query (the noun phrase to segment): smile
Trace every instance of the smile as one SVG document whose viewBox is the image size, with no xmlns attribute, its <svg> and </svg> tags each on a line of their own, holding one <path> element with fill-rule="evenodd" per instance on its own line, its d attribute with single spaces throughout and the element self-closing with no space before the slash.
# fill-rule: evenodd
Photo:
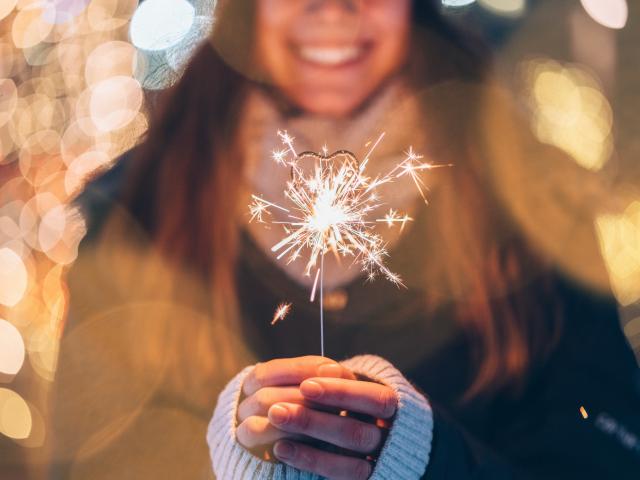
<svg viewBox="0 0 640 480">
<path fill-rule="evenodd" d="M 364 45 L 356 46 L 351 45 L 344 47 L 318 47 L 304 46 L 296 49 L 297 55 L 304 61 L 321 66 L 325 66 L 334 67 L 356 62 L 362 58 L 368 49 Z"/>
</svg>

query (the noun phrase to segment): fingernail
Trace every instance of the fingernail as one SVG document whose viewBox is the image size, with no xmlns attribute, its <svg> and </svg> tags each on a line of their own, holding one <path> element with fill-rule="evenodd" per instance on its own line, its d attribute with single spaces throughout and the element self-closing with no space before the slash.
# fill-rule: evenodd
<svg viewBox="0 0 640 480">
<path fill-rule="evenodd" d="M 274 447 L 274 453 L 276 457 L 283 460 L 287 460 L 293 458 L 295 454 L 295 446 L 289 442 L 285 441 L 278 441 Z"/>
<path fill-rule="evenodd" d="M 316 398 L 320 397 L 323 393 L 323 387 L 318 382 L 307 380 L 302 383 L 300 387 L 302 393 L 305 397 L 312 398 Z"/>
<path fill-rule="evenodd" d="M 274 405 L 269 409 L 268 414 L 269 420 L 273 423 L 277 425 L 283 424 L 287 422 L 289 418 L 289 413 L 288 409 L 280 405 Z"/>
<path fill-rule="evenodd" d="M 335 363 L 330 363 L 328 364 L 324 364 L 318 367 L 317 374 L 321 377 L 336 377 L 340 378 L 342 374 L 342 368 L 339 364 Z"/>
</svg>

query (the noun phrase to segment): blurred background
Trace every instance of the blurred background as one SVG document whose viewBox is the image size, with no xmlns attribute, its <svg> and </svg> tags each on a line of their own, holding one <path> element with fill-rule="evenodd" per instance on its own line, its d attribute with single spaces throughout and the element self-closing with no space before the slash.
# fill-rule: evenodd
<svg viewBox="0 0 640 480">
<path fill-rule="evenodd" d="M 42 478 L 47 460 L 47 394 L 55 374 L 58 341 L 64 321 L 67 298 L 64 281 L 65 272 L 73 262 L 85 230 L 80 216 L 68 206 L 91 174 L 108 167 L 144 136 L 154 95 L 177 80 L 193 48 L 208 35 L 216 20 L 210 14 L 216 0 L 0 0 L 0 478 Z M 566 151 L 578 164 L 603 176 L 615 209 L 597 219 L 595 225 L 620 309 L 624 330 L 635 351 L 640 357 L 640 113 L 640 4 L 626 0 L 440 0 L 451 20 L 483 37 L 495 52 L 500 77 L 513 92 L 538 139 Z"/>
</svg>

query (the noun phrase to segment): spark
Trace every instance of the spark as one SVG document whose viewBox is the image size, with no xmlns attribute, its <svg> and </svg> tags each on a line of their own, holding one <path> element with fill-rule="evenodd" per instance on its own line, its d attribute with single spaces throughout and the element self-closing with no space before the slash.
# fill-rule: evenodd
<svg viewBox="0 0 640 480">
<path fill-rule="evenodd" d="M 285 159 L 287 152 L 286 150 L 274 150 L 272 153 L 273 158 L 276 163 L 281 165 L 285 165 L 286 164 Z"/>
<path fill-rule="evenodd" d="M 275 325 L 278 322 L 284 319 L 289 313 L 291 309 L 292 305 L 291 303 L 281 303 L 277 308 L 274 314 L 272 321 L 271 320 L 271 325 Z"/>
<path fill-rule="evenodd" d="M 427 198 L 425 191 L 428 190 L 420 175 L 423 171 L 441 167 L 447 167 L 451 166 L 450 164 L 446 165 L 435 165 L 419 161 L 424 157 L 421 154 L 417 154 L 411 146 L 405 154 L 405 158 L 392 172 L 400 169 L 400 173 L 396 175 L 396 178 L 404 176 L 408 176 L 411 178 L 419 192 L 425 204 L 429 204 Z"/>
<path fill-rule="evenodd" d="M 249 206 L 251 216 L 250 221 L 256 220 L 261 223 L 265 223 L 263 216 L 264 213 L 271 215 L 268 209 L 271 207 L 279 209 L 288 212 L 288 210 L 273 203 L 267 201 L 255 195 L 252 195 L 253 202 Z"/>
<path fill-rule="evenodd" d="M 376 222 L 385 222 L 389 228 L 393 227 L 396 223 L 401 225 L 400 229 L 401 233 L 404 230 L 406 223 L 413 220 L 413 219 L 406 214 L 399 214 L 395 209 L 390 209 L 383 219 L 377 219 Z"/>
<path fill-rule="evenodd" d="M 421 177 L 423 172 L 436 166 L 422 162 L 422 157 L 411 148 L 405 154 L 405 158 L 387 173 L 371 178 L 365 173 L 366 167 L 375 149 L 384 137 L 384 132 L 377 138 L 361 162 L 349 151 L 341 150 L 329 155 L 326 145 L 322 147 L 321 153 L 309 152 L 297 153 L 293 144 L 294 139 L 285 131 L 277 131 L 285 150 L 274 150 L 272 154 L 276 164 L 290 168 L 290 178 L 285 184 L 284 195 L 290 205 L 286 208 L 254 195 L 249 206 L 252 221 L 283 225 L 285 236 L 271 248 L 278 259 L 286 258 L 287 263 L 295 261 L 305 254 L 306 260 L 305 275 L 315 275 L 310 300 L 314 301 L 318 284 L 320 291 L 320 307 L 322 323 L 322 285 L 324 256 L 330 252 L 338 259 L 349 258 L 353 264 L 358 264 L 370 281 L 380 275 L 397 286 L 404 286 L 401 277 L 389 269 L 384 261 L 388 255 L 385 242 L 375 229 L 378 224 L 385 223 L 390 227 L 400 225 L 401 231 L 412 218 L 393 209 L 382 218 L 370 219 L 371 215 L 386 204 L 380 198 L 377 188 L 405 176 L 411 178 L 425 202 L 427 188 Z M 271 208 L 281 211 L 281 219 L 267 218 L 272 215 Z M 280 306 L 274 316 L 274 320 L 279 319 Z"/>
</svg>

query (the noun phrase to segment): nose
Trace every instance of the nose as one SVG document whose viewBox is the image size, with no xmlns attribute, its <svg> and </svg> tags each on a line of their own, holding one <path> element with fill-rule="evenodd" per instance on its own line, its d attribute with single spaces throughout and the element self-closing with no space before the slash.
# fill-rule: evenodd
<svg viewBox="0 0 640 480">
<path fill-rule="evenodd" d="M 330 23 L 339 21 L 344 19 L 345 16 L 351 16 L 359 13 L 361 5 L 363 0 L 306 0 L 305 10 L 307 14 L 313 15 L 317 20 Z"/>
</svg>

